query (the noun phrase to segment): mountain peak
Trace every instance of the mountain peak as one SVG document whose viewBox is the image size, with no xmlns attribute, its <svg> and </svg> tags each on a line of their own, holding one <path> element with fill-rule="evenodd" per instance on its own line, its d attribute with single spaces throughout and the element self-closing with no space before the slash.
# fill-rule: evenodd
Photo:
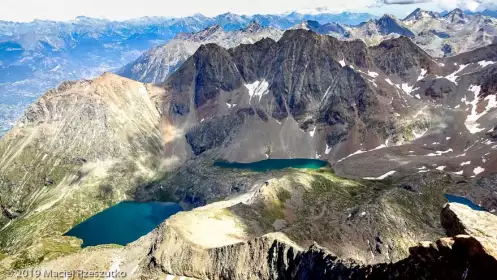
<svg viewBox="0 0 497 280">
<path fill-rule="evenodd" d="M 378 20 L 386 19 L 390 19 L 397 20 L 397 19 L 394 15 L 390 14 L 385 14 Z"/>
<path fill-rule="evenodd" d="M 216 24 L 208 27 L 198 32 L 194 33 L 181 33 L 176 36 L 175 39 L 185 40 L 194 41 L 204 41 L 210 37 L 211 37 L 218 33 L 223 32 L 223 28 L 218 24 Z"/>
<path fill-rule="evenodd" d="M 438 18 L 441 16 L 437 13 L 435 13 L 430 11 L 426 11 L 419 8 L 418 8 L 415 10 L 405 18 L 404 17 L 403 21 L 416 21 L 420 20 L 424 18 Z"/>
<path fill-rule="evenodd" d="M 457 8 L 448 13 L 451 14 L 463 15 L 465 13 L 459 8 Z"/>
<path fill-rule="evenodd" d="M 295 29 L 309 30 L 320 34 L 327 35 L 331 35 L 338 38 L 348 38 L 351 34 L 341 25 L 339 23 L 331 22 L 325 24 L 321 24 L 315 20 L 305 20 L 289 29 L 297 30 Z"/>
<path fill-rule="evenodd" d="M 109 21 L 107 20 L 98 18 L 94 18 L 85 16 L 77 16 L 74 21 L 78 23 L 86 23 L 92 25 L 100 23 L 105 23 Z"/>
<path fill-rule="evenodd" d="M 241 20 L 243 16 L 230 12 L 228 12 L 217 16 L 216 18 L 221 19 L 228 19 L 238 21 L 236 20 Z"/>
<path fill-rule="evenodd" d="M 249 25 L 246 26 L 243 30 L 243 32 L 252 33 L 260 31 L 264 27 L 255 20 L 252 20 Z"/>
<path fill-rule="evenodd" d="M 401 21 L 400 21 L 395 17 L 392 15 L 386 14 L 377 20 L 375 22 L 381 34 L 387 35 L 392 33 L 396 33 L 403 36 L 409 37 L 413 37 L 415 36 L 413 32 L 403 25 Z"/>
<path fill-rule="evenodd" d="M 453 23 L 457 23 L 464 22 L 465 20 L 465 15 L 463 11 L 461 9 L 457 8 L 456 8 L 443 17 Z"/>
<path fill-rule="evenodd" d="M 305 20 L 290 28 L 292 30 L 301 29 L 305 30 L 309 30 L 313 31 L 317 33 L 321 33 L 318 30 L 321 25 L 318 21 L 312 20 Z"/>
</svg>

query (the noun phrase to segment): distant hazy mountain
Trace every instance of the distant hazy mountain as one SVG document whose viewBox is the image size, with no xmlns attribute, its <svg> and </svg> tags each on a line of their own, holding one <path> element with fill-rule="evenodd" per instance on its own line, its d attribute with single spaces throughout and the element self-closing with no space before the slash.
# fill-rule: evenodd
<svg viewBox="0 0 497 280">
<path fill-rule="evenodd" d="M 437 14 L 418 9 L 403 20 L 406 26 L 416 34 L 414 41 L 433 56 L 441 57 L 455 55 L 459 53 L 470 51 L 490 44 L 497 43 L 497 19 L 485 16 L 481 14 L 467 13 L 459 9 L 447 13 Z"/>
<path fill-rule="evenodd" d="M 327 35 L 342 39 L 351 37 L 349 31 L 347 31 L 346 27 L 338 23 L 333 22 L 321 24 L 317 21 L 313 20 L 306 20 L 297 25 L 296 25 L 289 29 L 301 29 L 310 30 L 317 33 Z"/>
<path fill-rule="evenodd" d="M 497 19 L 477 13 L 467 13 L 459 9 L 443 13 L 438 13 L 417 9 L 401 21 L 390 14 L 377 19 L 373 19 L 355 26 L 332 23 L 321 23 L 313 21 L 304 21 L 292 27 L 292 29 L 307 29 L 322 34 L 330 35 L 342 39 L 358 39 L 363 41 L 368 45 L 375 45 L 384 40 L 404 36 L 412 38 L 415 43 L 434 57 L 446 57 L 469 51 L 492 44 L 497 42 Z"/>
</svg>

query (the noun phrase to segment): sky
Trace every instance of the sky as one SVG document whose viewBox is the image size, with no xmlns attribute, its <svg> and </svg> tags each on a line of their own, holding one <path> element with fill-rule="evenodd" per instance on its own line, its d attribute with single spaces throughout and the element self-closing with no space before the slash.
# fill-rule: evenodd
<svg viewBox="0 0 497 280">
<path fill-rule="evenodd" d="M 201 13 L 207 16 L 212 16 L 228 12 L 251 15 L 257 13 L 261 14 L 276 13 L 313 9 L 319 7 L 324 7 L 334 12 L 352 11 L 359 12 L 367 12 L 378 15 L 389 13 L 402 18 L 418 7 L 428 10 L 439 11 L 453 9 L 457 7 L 470 10 L 497 9 L 497 0 L 182 0 L 65 0 L 0 0 L 0 3 L 5 2 L 0 11 L 0 20 L 27 22 L 36 19 L 57 20 L 68 21 L 80 16 L 84 16 L 117 20 L 122 20 L 147 16 L 157 16 L 180 17 Z"/>
</svg>

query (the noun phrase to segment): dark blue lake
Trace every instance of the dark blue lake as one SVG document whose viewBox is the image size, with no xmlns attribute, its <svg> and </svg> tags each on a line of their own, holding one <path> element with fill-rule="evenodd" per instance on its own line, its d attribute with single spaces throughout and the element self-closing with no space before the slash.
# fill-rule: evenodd
<svg viewBox="0 0 497 280">
<path fill-rule="evenodd" d="M 224 161 L 216 161 L 213 166 L 224 168 L 245 169 L 258 172 L 262 172 L 272 170 L 278 170 L 288 168 L 299 168 L 318 169 L 327 166 L 328 162 L 320 160 L 314 159 L 270 159 L 266 160 L 249 163 L 228 162 Z"/>
<path fill-rule="evenodd" d="M 93 246 L 107 244 L 114 244 L 125 245 L 136 240 L 150 232 L 166 219 L 176 213 L 183 210 L 180 205 L 174 203 L 152 202 L 145 203 L 129 202 L 121 202 L 87 219 L 70 230 L 64 235 L 77 237 L 83 240 L 82 247 Z"/>
<path fill-rule="evenodd" d="M 472 209 L 478 211 L 485 211 L 485 209 L 474 203 L 468 199 L 463 197 L 451 195 L 449 194 L 445 194 L 445 196 L 450 203 L 458 203 L 463 204 L 470 207 Z"/>
</svg>

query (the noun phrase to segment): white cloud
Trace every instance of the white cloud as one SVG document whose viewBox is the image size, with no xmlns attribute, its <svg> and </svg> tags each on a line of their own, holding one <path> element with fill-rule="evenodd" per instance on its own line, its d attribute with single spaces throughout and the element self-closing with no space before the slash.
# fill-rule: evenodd
<svg viewBox="0 0 497 280">
<path fill-rule="evenodd" d="M 327 0 L 274 0 L 270 1 L 264 0 L 192 0 L 186 1 L 166 0 L 44 0 L 2 0 L 10 3 L 0 10 L 0 20 L 29 21 L 35 19 L 70 20 L 81 15 L 92 17 L 120 20 L 145 16 L 171 16 L 178 17 L 201 13 L 211 16 L 227 12 L 232 12 L 240 14 L 271 13 L 278 13 L 320 7 L 325 7 L 334 12 L 351 11 L 369 12 L 380 15 L 386 12 L 399 16 L 403 16 L 418 7 L 431 10 L 437 10 L 452 9 L 458 7 L 465 9 L 480 10 L 487 8 L 497 8 L 497 0 L 434 0 L 429 3 L 423 0 L 337 0 L 333 1 Z M 383 5 L 389 5 L 388 10 Z"/>
<path fill-rule="evenodd" d="M 455 8 L 459 8 L 465 10 L 477 11 L 481 11 L 487 9 L 493 10 L 497 8 L 497 0 L 432 0 L 428 2 L 436 3 L 441 9 L 446 10 L 450 10 Z M 390 0 L 384 0 L 389 2 Z M 404 0 L 399 0 L 402 1 Z"/>
<path fill-rule="evenodd" d="M 166 0 L 50 0 L 9 0 L 8 8 L 0 8 L 0 20 L 29 21 L 35 19 L 70 20 L 80 15 L 121 20 L 143 16 L 172 16 L 177 17 L 191 15 L 195 13 L 202 13 L 211 16 L 227 12 L 232 12 L 240 14 L 271 13 L 280 13 L 299 9 L 321 7 L 329 7 L 335 11 L 360 9 L 377 2 L 374 0 L 336 0 L 331 5 L 329 0 L 311 0 L 307 1 L 295 0 L 241 0 L 237 1 L 227 0 L 192 0 L 186 1 Z"/>
</svg>

